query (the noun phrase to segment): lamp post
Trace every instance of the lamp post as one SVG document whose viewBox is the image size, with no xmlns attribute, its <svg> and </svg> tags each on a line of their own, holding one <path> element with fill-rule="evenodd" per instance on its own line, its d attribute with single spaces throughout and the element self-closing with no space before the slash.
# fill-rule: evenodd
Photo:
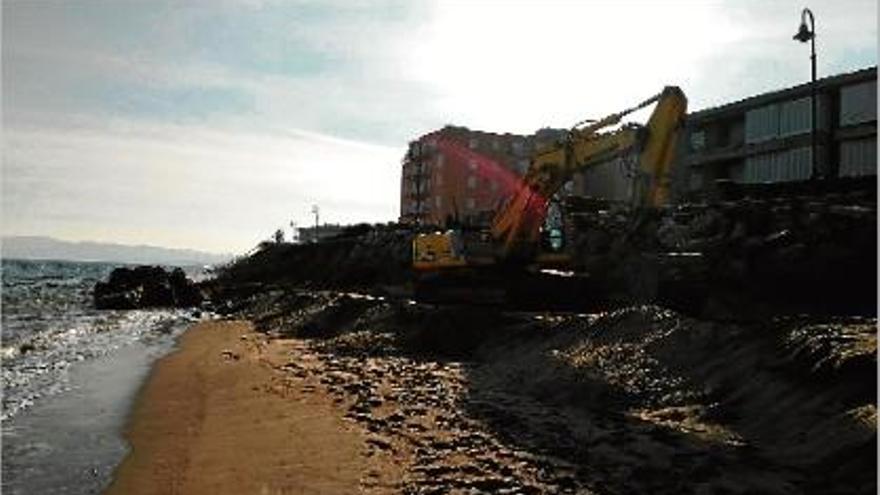
<svg viewBox="0 0 880 495">
<path fill-rule="evenodd" d="M 318 205 L 312 205 L 312 212 L 315 216 L 315 229 L 313 239 L 313 241 L 317 243 L 319 239 L 318 231 L 319 223 L 319 209 Z"/>
<path fill-rule="evenodd" d="M 814 15 L 810 9 L 804 8 L 801 15 L 801 23 L 797 32 L 793 37 L 794 40 L 804 43 L 811 41 L 811 144 L 812 166 L 811 178 L 814 179 L 819 176 L 817 153 L 817 123 L 816 80 L 817 74 L 816 63 L 815 40 L 816 35 Z M 810 27 L 807 26 L 807 17 L 809 17 Z"/>
</svg>

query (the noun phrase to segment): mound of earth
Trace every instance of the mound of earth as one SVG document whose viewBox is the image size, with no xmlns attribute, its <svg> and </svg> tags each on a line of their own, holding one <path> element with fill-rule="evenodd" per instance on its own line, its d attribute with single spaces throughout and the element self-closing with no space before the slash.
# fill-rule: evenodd
<svg viewBox="0 0 880 495">
<path fill-rule="evenodd" d="M 221 286 L 256 284 L 295 284 L 303 287 L 344 289 L 372 287 L 383 284 L 396 284 L 405 282 L 410 277 L 412 231 L 403 226 L 393 224 L 376 226 L 362 225 L 351 227 L 338 236 L 315 243 L 294 244 L 290 243 L 264 244 L 253 254 L 235 261 L 217 271 L 215 282 Z"/>
<path fill-rule="evenodd" d="M 657 306 L 635 306 L 596 314 L 499 312 L 483 308 L 437 307 L 350 293 L 303 291 L 278 288 L 239 295 L 225 307 L 275 338 L 295 339 L 300 343 L 285 368 L 294 381 L 332 394 L 351 420 L 369 432 L 371 450 L 401 468 L 366 483 L 363 488 L 392 486 L 404 493 L 440 493 L 471 490 L 502 493 L 876 493 L 876 318 L 783 318 L 750 324 L 700 320 Z"/>
</svg>

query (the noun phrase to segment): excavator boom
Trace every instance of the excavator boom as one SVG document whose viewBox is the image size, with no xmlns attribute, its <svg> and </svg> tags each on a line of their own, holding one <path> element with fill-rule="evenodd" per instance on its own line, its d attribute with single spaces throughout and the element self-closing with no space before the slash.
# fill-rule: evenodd
<svg viewBox="0 0 880 495">
<path fill-rule="evenodd" d="M 625 153 L 633 153 L 639 157 L 639 169 L 636 175 L 635 200 L 642 206 L 660 206 L 668 201 L 669 175 L 679 128 L 686 111 L 686 98 L 678 87 L 667 87 L 659 94 L 629 109 L 609 116 L 584 128 L 573 128 L 561 143 L 550 149 L 536 153 L 520 187 L 495 217 L 492 226 L 492 236 L 500 242 L 502 257 L 531 251 L 537 243 L 540 229 L 546 216 L 547 205 L 555 193 L 577 172 Z M 623 117 L 656 101 L 657 105 L 645 127 L 627 126 L 612 132 L 600 133 L 603 128 L 618 124 Z"/>
<path fill-rule="evenodd" d="M 666 87 L 662 92 L 632 107 L 581 127 L 577 125 L 553 146 L 536 152 L 519 187 L 494 217 L 487 236 L 491 255 L 487 257 L 484 245 L 479 260 L 473 257 L 473 251 L 460 232 L 452 231 L 441 233 L 419 235 L 413 242 L 413 263 L 416 270 L 431 271 L 499 263 L 514 259 L 527 260 L 533 259 L 539 244 L 540 231 L 546 217 L 548 204 L 555 194 L 578 172 L 619 156 L 630 154 L 638 158 L 638 167 L 634 179 L 633 200 L 640 207 L 658 207 L 668 202 L 671 171 L 679 129 L 686 113 L 687 99 L 678 87 Z M 601 132 L 606 128 L 619 124 L 624 116 L 653 104 L 657 103 L 645 126 L 627 124 L 615 130 Z"/>
</svg>

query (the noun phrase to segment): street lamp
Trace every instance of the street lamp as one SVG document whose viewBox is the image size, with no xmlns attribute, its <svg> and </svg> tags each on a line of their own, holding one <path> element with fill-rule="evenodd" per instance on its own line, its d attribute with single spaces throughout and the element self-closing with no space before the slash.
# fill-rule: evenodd
<svg viewBox="0 0 880 495">
<path fill-rule="evenodd" d="M 313 240 L 317 243 L 319 239 L 318 233 L 319 221 L 319 209 L 318 205 L 312 205 L 312 207 L 311 211 L 315 216 L 315 228 Z"/>
<path fill-rule="evenodd" d="M 819 174 L 817 156 L 817 133 L 816 80 L 817 75 L 816 64 L 815 39 L 816 36 L 814 16 L 810 9 L 804 7 L 801 17 L 801 23 L 797 32 L 793 37 L 794 40 L 804 43 L 811 41 L 811 144 L 812 166 L 811 178 L 816 178 Z M 807 26 L 807 17 L 809 17 L 810 27 Z"/>
</svg>

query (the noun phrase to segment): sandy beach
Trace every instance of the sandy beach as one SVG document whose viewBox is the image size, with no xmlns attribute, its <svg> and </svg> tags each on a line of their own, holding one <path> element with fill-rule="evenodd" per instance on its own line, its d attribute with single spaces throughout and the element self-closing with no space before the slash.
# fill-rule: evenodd
<svg viewBox="0 0 880 495">
<path fill-rule="evenodd" d="M 775 329 L 779 340 L 751 328 L 703 322 L 654 307 L 632 308 L 602 315 L 536 315 L 454 311 L 328 292 L 268 291 L 244 304 L 233 320 L 198 323 L 180 339 L 179 350 L 159 361 L 136 401 L 127 435 L 132 448 L 108 494 L 298 493 L 567 493 L 571 494 L 612 493 L 876 493 L 876 400 L 866 379 L 876 367 L 874 322 L 851 320 Z M 819 337 L 839 343 L 833 347 L 815 347 Z"/>
<path fill-rule="evenodd" d="M 132 450 L 118 469 L 116 477 L 107 494 L 330 493 L 348 493 L 356 491 L 365 463 L 360 454 L 361 434 L 345 422 L 330 400 L 320 394 L 300 394 L 276 367 L 282 364 L 287 342 L 279 340 L 268 342 L 245 322 L 208 322 L 195 325 L 181 338 L 179 349 L 159 362 L 142 390 L 134 408 L 127 434 Z"/>
</svg>

